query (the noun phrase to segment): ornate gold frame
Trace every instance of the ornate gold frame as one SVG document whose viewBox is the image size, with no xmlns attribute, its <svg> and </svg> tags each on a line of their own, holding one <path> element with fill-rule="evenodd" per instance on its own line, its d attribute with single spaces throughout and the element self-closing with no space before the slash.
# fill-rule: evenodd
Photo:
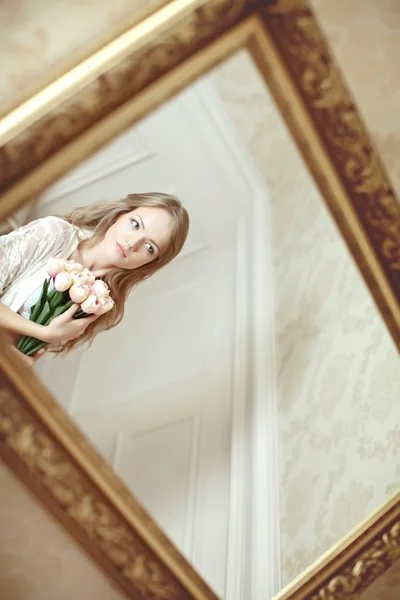
<svg viewBox="0 0 400 600">
<path fill-rule="evenodd" d="M 245 47 L 251 52 L 281 111 L 379 307 L 396 344 L 400 347 L 400 208 L 379 157 L 331 55 L 323 35 L 306 0 L 172 0 L 142 20 L 138 20 L 103 47 L 4 116 L 0 122 L 0 174 L 0 220 L 7 217 L 69 169 L 233 52 Z M 0 358 L 0 456 L 36 494 L 130 598 L 215 599 L 215 595 L 176 550 L 28 368 L 10 352 L 2 334 Z M 349 598 L 369 585 L 400 557 L 400 494 L 398 494 L 277 597 L 281 600 L 331 600 Z"/>
</svg>

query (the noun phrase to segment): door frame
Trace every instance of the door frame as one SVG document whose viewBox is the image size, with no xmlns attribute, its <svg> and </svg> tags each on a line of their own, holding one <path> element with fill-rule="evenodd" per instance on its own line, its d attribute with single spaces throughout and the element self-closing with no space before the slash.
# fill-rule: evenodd
<svg viewBox="0 0 400 600">
<path fill-rule="evenodd" d="M 249 192 L 250 209 L 245 220 L 238 226 L 237 275 L 234 356 L 234 373 L 232 407 L 231 483 L 226 588 L 226 600 L 264 600 L 277 594 L 281 588 L 278 447 L 278 423 L 275 355 L 274 304 L 271 211 L 268 190 L 243 141 L 235 130 L 209 77 L 205 76 L 192 85 L 225 146 L 229 162 L 233 161 L 246 182 Z M 242 331 L 248 331 L 245 347 L 243 343 Z"/>
</svg>

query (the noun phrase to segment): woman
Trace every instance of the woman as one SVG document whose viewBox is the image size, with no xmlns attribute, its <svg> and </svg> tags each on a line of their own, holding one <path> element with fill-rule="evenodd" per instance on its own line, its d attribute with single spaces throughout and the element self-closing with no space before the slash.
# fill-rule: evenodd
<svg viewBox="0 0 400 600">
<path fill-rule="evenodd" d="M 76 209 L 63 217 L 46 217 L 30 223 L 0 238 L 0 326 L 10 333 L 14 344 L 21 335 L 31 336 L 55 346 L 57 352 L 71 350 L 78 342 L 91 341 L 100 330 L 109 329 L 119 323 L 123 316 L 125 301 L 132 287 L 148 278 L 178 255 L 184 244 L 189 230 L 189 220 L 187 212 L 176 198 L 162 193 L 131 194 L 121 201 L 95 204 Z M 110 312 L 98 317 L 94 315 L 81 319 L 72 319 L 79 306 L 75 305 L 45 327 L 29 320 L 30 310 L 39 298 L 42 286 L 47 274 L 47 264 L 50 257 L 73 259 L 93 271 L 95 276 L 104 280 L 109 287 L 115 306 Z M 30 359 L 24 356 L 25 362 L 32 364 L 43 352 Z"/>
</svg>

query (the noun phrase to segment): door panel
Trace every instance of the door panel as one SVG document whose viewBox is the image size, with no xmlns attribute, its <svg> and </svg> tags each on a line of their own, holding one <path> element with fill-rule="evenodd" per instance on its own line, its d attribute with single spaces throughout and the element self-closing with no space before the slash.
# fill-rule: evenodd
<svg viewBox="0 0 400 600">
<path fill-rule="evenodd" d="M 189 89 L 123 135 L 46 192 L 32 217 L 62 213 L 72 207 L 143 191 L 163 191 L 177 194 L 188 208 L 191 219 L 191 230 L 187 245 L 179 258 L 134 291 L 128 301 L 123 322 L 116 328 L 97 338 L 89 350 L 72 352 L 67 358 L 44 358 L 37 368 L 50 388 L 171 538 L 220 595 L 224 596 L 227 555 L 230 488 L 233 376 L 237 270 L 237 228 L 246 208 L 243 202 L 244 185 L 215 128 L 193 89 Z"/>
</svg>

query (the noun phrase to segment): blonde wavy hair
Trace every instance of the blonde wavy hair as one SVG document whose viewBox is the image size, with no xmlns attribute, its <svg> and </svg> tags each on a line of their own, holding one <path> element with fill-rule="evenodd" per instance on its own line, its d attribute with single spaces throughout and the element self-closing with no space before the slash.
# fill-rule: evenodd
<svg viewBox="0 0 400 600">
<path fill-rule="evenodd" d="M 83 336 L 76 340 L 72 340 L 57 348 L 56 352 L 66 352 L 72 349 L 75 345 L 87 342 L 91 343 L 96 334 L 102 331 L 107 330 L 117 325 L 123 319 L 125 303 L 128 295 L 132 288 L 148 278 L 170 262 L 178 255 L 185 243 L 189 229 L 189 218 L 188 213 L 176 197 L 162 193 L 143 193 L 139 194 L 130 194 L 120 201 L 96 203 L 75 210 L 61 217 L 76 227 L 93 231 L 93 236 L 81 243 L 93 246 L 103 239 L 106 232 L 121 215 L 135 210 L 141 207 L 149 207 L 162 208 L 172 216 L 173 227 L 169 243 L 165 250 L 152 261 L 135 269 L 129 270 L 116 268 L 102 277 L 109 287 L 111 296 L 115 302 L 114 308 L 106 314 L 101 316 L 88 326 Z"/>
</svg>

